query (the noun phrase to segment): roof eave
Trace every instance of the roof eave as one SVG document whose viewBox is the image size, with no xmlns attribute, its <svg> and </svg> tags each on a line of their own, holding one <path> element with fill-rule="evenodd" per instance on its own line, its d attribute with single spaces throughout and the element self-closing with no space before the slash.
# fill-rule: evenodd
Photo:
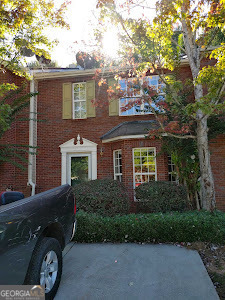
<svg viewBox="0 0 225 300">
<path fill-rule="evenodd" d="M 102 143 L 107 143 L 116 141 L 120 140 L 131 139 L 135 139 L 146 138 L 147 136 L 148 135 L 140 134 L 138 135 L 129 135 L 119 136 L 107 139 L 102 140 Z"/>
</svg>

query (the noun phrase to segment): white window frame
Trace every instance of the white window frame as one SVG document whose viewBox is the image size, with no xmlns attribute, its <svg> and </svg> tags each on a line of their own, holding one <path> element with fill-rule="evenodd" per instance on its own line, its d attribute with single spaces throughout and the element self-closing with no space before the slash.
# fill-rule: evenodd
<svg viewBox="0 0 225 300">
<path fill-rule="evenodd" d="M 72 95 L 73 99 L 72 97 L 73 103 L 73 119 L 86 119 L 87 117 L 87 101 L 86 103 L 87 97 L 87 91 L 86 82 L 76 82 L 78 83 L 73 83 L 73 97 Z M 82 103 L 80 102 L 85 102 L 85 106 L 86 116 L 83 118 L 79 117 L 81 118 L 75 118 L 75 103 L 79 103 L 77 102 Z M 77 100 L 74 99 L 74 89 L 75 85 L 79 85 L 81 84 L 85 86 L 85 99 L 81 99 Z"/>
<path fill-rule="evenodd" d="M 155 175 L 155 181 L 157 181 L 157 168 L 156 151 L 156 147 L 137 147 L 132 149 L 133 151 L 133 187 L 135 190 L 135 175 Z M 142 149 L 153 150 L 154 152 L 155 168 L 155 172 L 140 173 L 136 173 L 135 171 L 134 154 L 135 150 L 144 150 Z"/>
<path fill-rule="evenodd" d="M 175 169 L 176 168 L 174 162 L 173 163 L 171 155 L 168 155 L 168 181 L 176 183 L 178 183 L 178 176 Z M 170 180 L 170 178 L 172 179 L 172 175 L 175 179 L 175 180 Z M 169 171 L 169 166 L 171 166 L 171 170 L 173 171 Z"/>
<path fill-rule="evenodd" d="M 120 149 L 116 149 L 118 150 L 114 150 L 113 153 L 113 158 L 114 174 L 114 180 L 117 180 L 116 176 L 117 177 L 118 175 L 120 179 L 119 180 L 121 183 L 122 181 L 122 173 L 116 173 L 116 153 L 119 152 L 120 152 L 121 156 L 121 167 L 122 165 L 122 150 Z"/>
<path fill-rule="evenodd" d="M 139 92 L 141 93 L 131 96 L 127 97 L 125 96 L 120 98 L 119 101 L 119 116 L 126 116 L 143 115 L 152 114 L 154 113 L 150 111 L 148 112 L 144 112 L 144 106 L 145 104 L 143 100 L 143 102 L 140 106 L 141 112 L 139 113 L 127 114 L 123 114 L 125 113 L 121 111 L 121 99 L 128 99 L 129 102 L 129 99 L 140 98 L 141 94 L 142 96 L 142 91 Z M 159 85 L 157 80 L 157 85 L 153 85 L 151 86 L 156 87 L 157 92 L 159 92 Z M 125 82 L 131 81 L 136 79 L 134 78 L 129 78 L 127 79 L 122 79 L 127 81 Z M 154 75 L 150 76 L 146 76 L 146 78 L 151 77 L 151 78 L 155 77 L 160 77 L 157 75 Z M 162 92 L 157 94 L 160 96 L 161 95 L 165 95 L 165 92 Z M 143 83 L 143 79 L 139 82 Z M 127 90 L 127 82 L 126 84 L 126 92 Z M 159 79 L 161 78 L 157 78 Z"/>
</svg>

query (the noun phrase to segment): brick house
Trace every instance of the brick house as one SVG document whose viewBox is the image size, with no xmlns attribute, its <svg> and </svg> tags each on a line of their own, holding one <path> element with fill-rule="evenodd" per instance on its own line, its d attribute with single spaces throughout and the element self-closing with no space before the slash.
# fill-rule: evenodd
<svg viewBox="0 0 225 300">
<path fill-rule="evenodd" d="M 151 180 L 168 180 L 172 178 L 170 171 L 172 166 L 166 155 L 157 155 L 161 149 L 161 140 L 145 139 L 148 130 L 155 126 L 154 116 L 150 113 L 150 108 L 145 105 L 141 110 L 133 108 L 125 112 L 120 109 L 127 98 L 115 99 L 108 104 L 107 84 L 100 86 L 93 79 L 95 70 L 63 69 L 53 69 L 35 73 L 30 85 L 31 90 L 38 90 L 39 94 L 31 99 L 30 117 L 35 120 L 33 112 L 37 112 L 40 123 L 30 119 L 29 132 L 27 125 L 16 123 L 12 129 L 7 133 L 7 137 L 38 147 L 38 156 L 30 155 L 31 163 L 28 167 L 28 172 L 23 172 L 13 167 L 9 169 L 7 164 L 1 164 L 0 177 L 0 190 L 5 189 L 6 185 L 11 185 L 17 189 L 29 194 L 31 188 L 26 186 L 28 181 L 33 187 L 33 192 L 37 193 L 65 183 L 73 184 L 80 180 L 92 180 L 98 178 L 111 178 L 122 181 L 127 188 L 131 199 L 133 202 L 133 190 L 136 185 Z M 211 142 L 211 158 L 216 190 L 217 208 L 225 211 L 225 136 L 221 135 Z M 189 65 L 183 64 L 180 75 L 183 79 L 191 76 Z M 156 86 L 161 90 L 160 82 L 157 75 L 150 75 L 149 84 Z M 113 86 L 113 74 L 106 72 L 105 77 L 109 85 Z M 100 94 L 103 100 L 101 106 L 93 106 L 92 99 L 98 99 Z M 126 90 L 125 79 L 120 85 Z"/>
</svg>

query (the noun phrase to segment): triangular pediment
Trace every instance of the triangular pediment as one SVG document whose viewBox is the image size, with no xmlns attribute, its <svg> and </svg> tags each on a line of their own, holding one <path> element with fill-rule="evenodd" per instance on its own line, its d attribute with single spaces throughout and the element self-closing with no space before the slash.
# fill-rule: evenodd
<svg viewBox="0 0 225 300">
<path fill-rule="evenodd" d="M 77 139 L 73 138 L 67 141 L 59 146 L 61 148 L 61 152 L 72 152 L 91 151 L 95 151 L 97 148 L 97 144 L 87 139 L 83 138 L 80 141 L 80 136 L 78 135 Z"/>
<path fill-rule="evenodd" d="M 60 148 L 73 147 L 74 145 L 74 143 L 75 139 L 73 138 L 68 141 L 64 143 L 59 146 Z"/>
</svg>

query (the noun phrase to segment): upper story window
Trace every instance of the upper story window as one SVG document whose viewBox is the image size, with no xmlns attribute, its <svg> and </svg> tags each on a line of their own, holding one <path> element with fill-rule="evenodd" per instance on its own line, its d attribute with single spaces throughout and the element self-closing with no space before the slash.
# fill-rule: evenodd
<svg viewBox="0 0 225 300">
<path fill-rule="evenodd" d="M 73 118 L 76 119 L 83 119 L 87 118 L 86 98 L 86 83 L 84 82 L 80 83 L 74 83 L 73 86 Z"/>
<path fill-rule="evenodd" d="M 123 79 L 119 81 L 120 86 L 122 91 L 126 93 L 126 97 L 120 99 L 119 107 L 120 115 L 123 116 L 135 115 L 150 114 L 152 113 L 151 107 L 158 109 L 155 104 L 151 104 L 151 105 L 147 102 L 143 101 L 145 100 L 140 98 L 143 93 L 138 87 L 138 84 L 136 78 L 130 78 L 128 79 Z M 146 85 L 154 89 L 157 93 L 157 101 L 159 101 L 163 99 L 165 94 L 164 89 L 165 85 L 161 80 L 158 75 L 152 75 L 154 76 L 149 76 L 144 78 L 143 80 L 148 84 Z M 131 104 L 129 108 L 129 103 Z M 134 103 L 135 100 L 135 105 Z"/>
<path fill-rule="evenodd" d="M 118 180 L 118 181 L 122 182 L 122 150 L 115 150 L 114 153 L 114 180 Z"/>
</svg>

